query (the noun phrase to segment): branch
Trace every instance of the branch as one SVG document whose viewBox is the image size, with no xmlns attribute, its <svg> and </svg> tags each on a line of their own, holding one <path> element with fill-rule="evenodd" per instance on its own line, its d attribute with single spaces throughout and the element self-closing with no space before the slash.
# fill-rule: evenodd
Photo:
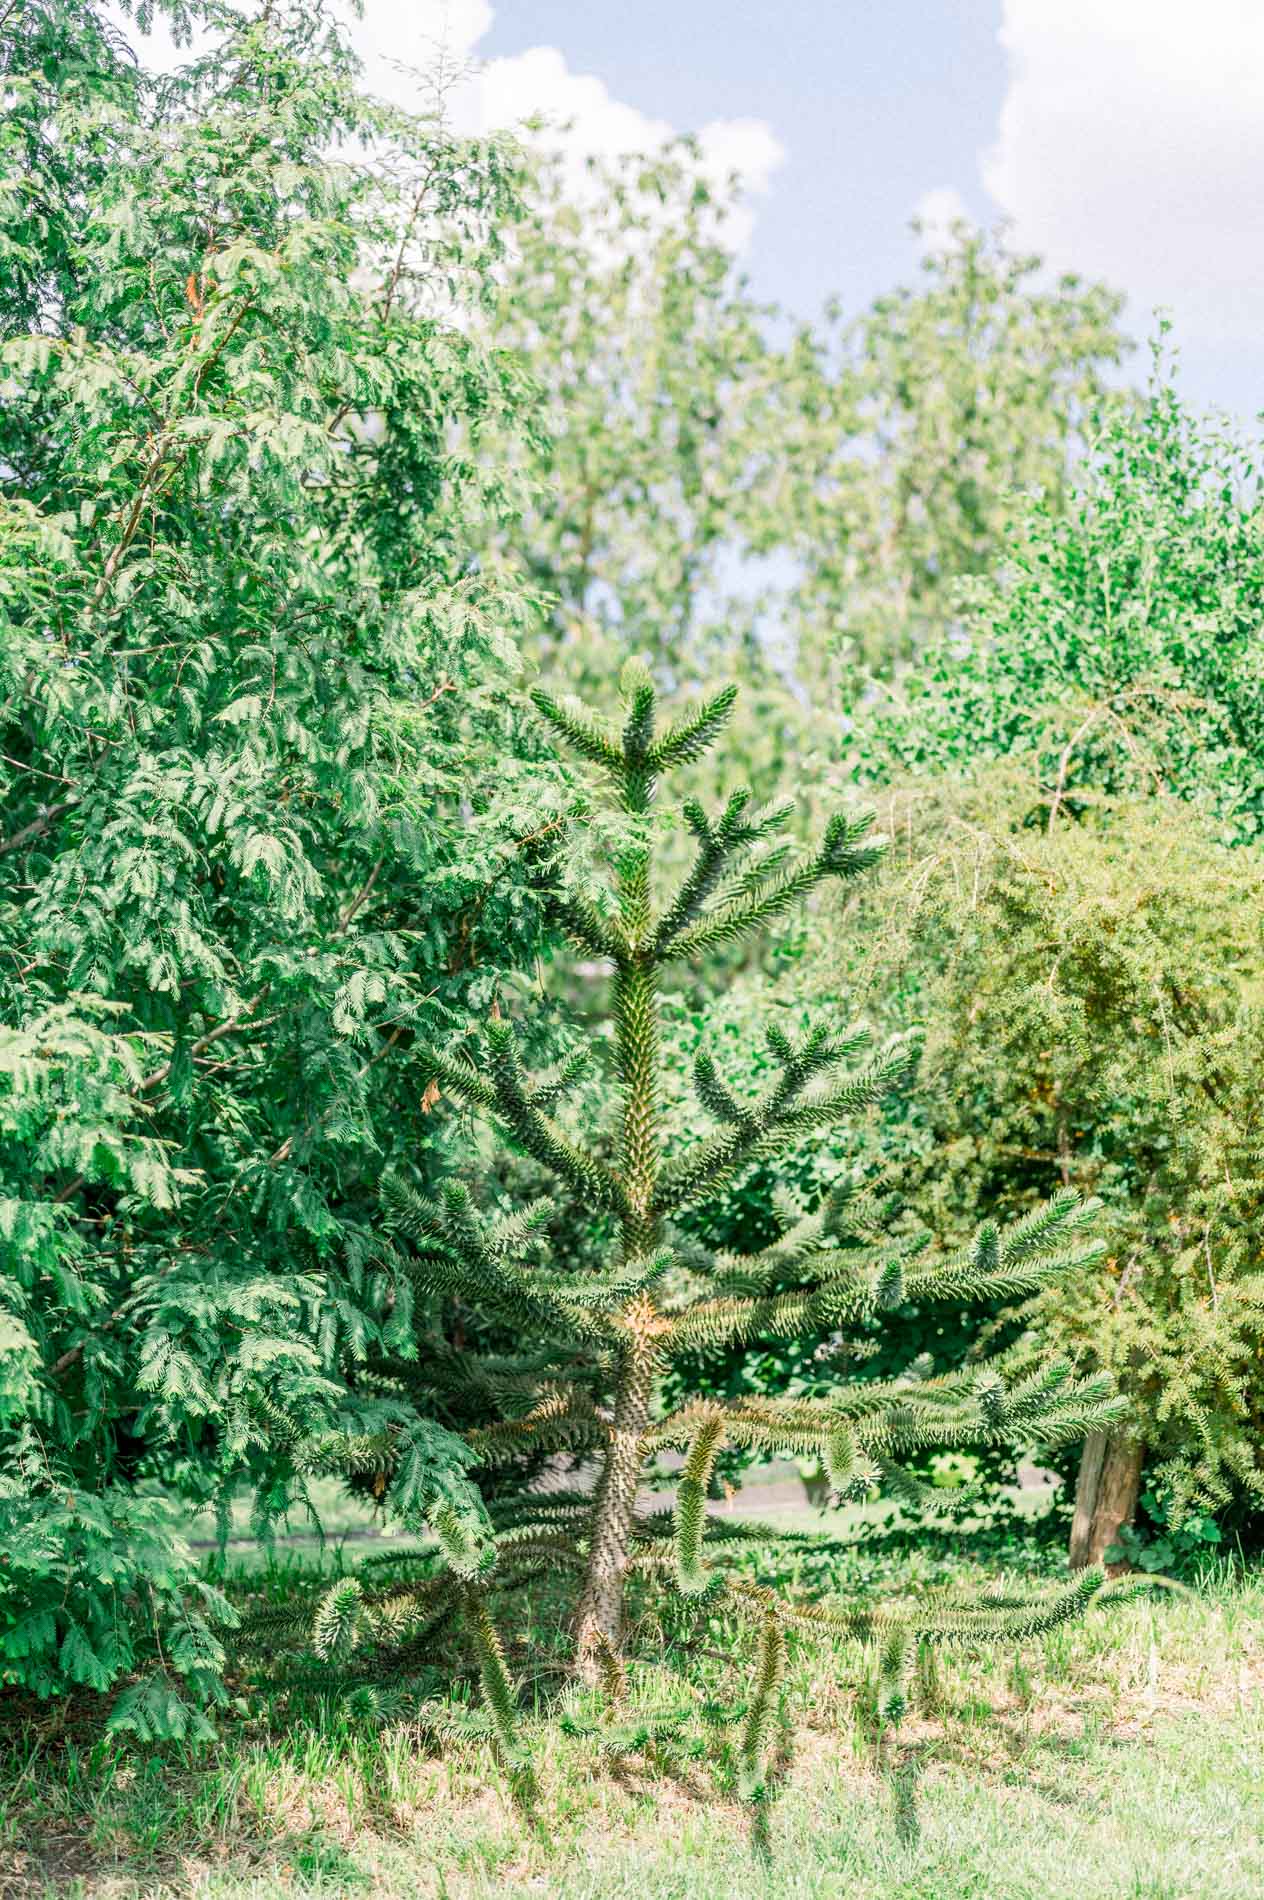
<svg viewBox="0 0 1264 1900">
<path fill-rule="evenodd" d="M 530 696 L 538 713 L 586 759 L 611 771 L 622 771 L 625 763 L 623 749 L 606 721 L 591 713 L 578 702 L 559 702 L 541 688 L 534 688 Z"/>
<path fill-rule="evenodd" d="M 622 1184 L 606 1164 L 568 1140 L 561 1130 L 532 1102 L 517 1056 L 512 1025 L 502 1020 L 490 1023 L 487 1034 L 491 1044 L 492 1080 L 500 1116 L 526 1152 L 564 1178 L 595 1205 L 624 1213 L 628 1200 Z"/>
<path fill-rule="evenodd" d="M 876 1058 L 868 1067 L 817 1099 L 794 1105 L 793 1097 L 814 1071 L 810 1070 L 799 1082 L 791 1075 L 758 1102 L 742 1120 L 701 1141 L 662 1169 L 655 1197 L 655 1212 L 673 1212 L 697 1198 L 705 1190 L 715 1190 L 741 1166 L 776 1155 L 807 1131 L 833 1123 L 858 1109 L 877 1102 L 903 1079 L 917 1054 L 913 1045 L 901 1044 Z"/>
<path fill-rule="evenodd" d="M 40 835 L 61 816 L 78 804 L 78 798 L 69 798 L 47 809 L 16 833 L 0 842 L 0 857 L 18 849 L 32 838 Z"/>
<path fill-rule="evenodd" d="M 860 843 L 873 824 L 873 813 L 862 813 L 852 820 L 841 814 L 831 820 L 819 851 L 777 879 L 771 886 L 725 905 L 678 934 L 663 950 L 674 959 L 737 940 L 776 918 L 828 877 L 834 876 L 848 880 L 880 861 L 883 845 Z"/>
<path fill-rule="evenodd" d="M 730 682 L 683 716 L 655 741 L 648 745 L 647 755 L 650 768 L 657 771 L 698 758 L 710 748 L 729 718 L 738 695 L 738 684 Z"/>
<path fill-rule="evenodd" d="M 1054 791 L 1051 801 L 1047 824 L 1047 834 L 1052 835 L 1061 801 L 1064 794 L 1070 762 L 1077 744 L 1108 709 L 1102 706 L 1096 706 L 1071 736 L 1061 754 Z"/>
</svg>

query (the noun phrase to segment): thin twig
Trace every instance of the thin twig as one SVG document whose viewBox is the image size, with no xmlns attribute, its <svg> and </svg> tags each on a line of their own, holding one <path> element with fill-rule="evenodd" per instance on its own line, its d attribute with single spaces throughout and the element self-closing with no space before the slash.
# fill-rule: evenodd
<svg viewBox="0 0 1264 1900">
<path fill-rule="evenodd" d="M 385 851 L 378 856 L 362 888 L 344 909 L 340 916 L 335 935 L 345 930 L 371 892 L 385 861 Z"/>
<path fill-rule="evenodd" d="M 4 752 L 0 752 L 0 759 L 12 766 L 16 769 L 52 782 L 64 785 L 73 789 L 75 782 L 61 774 L 52 774 L 18 760 Z"/>
<path fill-rule="evenodd" d="M 1048 834 L 1052 835 L 1059 808 L 1064 794 L 1070 762 L 1076 746 L 1096 722 L 1108 709 L 1102 706 L 1096 706 L 1069 739 L 1061 755 L 1054 793 L 1051 801 L 1047 827 Z"/>
</svg>

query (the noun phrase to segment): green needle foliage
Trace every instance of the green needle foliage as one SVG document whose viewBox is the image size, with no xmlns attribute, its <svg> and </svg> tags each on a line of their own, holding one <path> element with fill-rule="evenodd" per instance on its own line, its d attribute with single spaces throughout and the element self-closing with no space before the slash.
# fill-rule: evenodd
<svg viewBox="0 0 1264 1900">
<path fill-rule="evenodd" d="M 713 1127 L 674 1149 L 664 1143 L 656 1022 L 664 970 L 688 956 L 742 939 L 822 884 L 859 878 L 881 855 L 868 815 L 833 817 L 817 847 L 788 862 L 776 842 L 785 815 L 747 820 L 741 796 L 716 820 L 659 808 L 659 782 L 717 737 L 735 697 L 728 687 L 664 728 L 647 670 L 635 661 L 624 668 L 622 721 L 537 692 L 540 716 L 604 774 L 612 796 L 613 880 L 565 901 L 566 922 L 584 958 L 610 966 L 613 1132 L 596 1139 L 562 1103 L 566 1073 L 533 1078 L 523 1060 L 520 1028 L 497 1012 L 457 1049 L 432 1058 L 438 1086 L 493 1123 L 511 1147 L 544 1166 L 585 1210 L 604 1210 L 616 1238 L 597 1268 L 548 1247 L 549 1204 L 493 1218 L 457 1183 L 428 1199 L 399 1177 L 386 1186 L 394 1274 L 411 1274 L 419 1293 L 500 1317 L 515 1329 L 519 1350 L 480 1362 L 478 1353 L 457 1354 L 451 1377 L 481 1386 L 494 1412 L 467 1440 L 484 1465 L 511 1476 L 488 1508 L 486 1561 L 475 1574 L 465 1542 L 443 1540 L 449 1565 L 465 1567 L 452 1599 L 442 1569 L 423 1584 L 424 1607 L 455 1603 L 497 1737 L 517 1754 L 513 1695 L 488 1608 L 539 1577 L 573 1574 L 573 1665 L 594 1694 L 618 1697 L 630 1595 L 736 1612 L 755 1632 L 755 1672 L 740 1744 L 742 1792 L 761 1801 L 788 1639 L 798 1629 L 828 1632 L 877 1646 L 885 1718 L 897 1720 L 919 1644 L 1021 1639 L 1080 1611 L 1104 1582 L 1097 1569 L 1054 1598 L 845 1611 L 787 1597 L 738 1573 L 725 1525 L 707 1517 L 707 1496 L 717 1456 L 726 1446 L 767 1455 L 820 1456 L 839 1499 L 918 1493 L 906 1463 L 932 1447 L 1066 1444 L 1114 1416 L 1118 1405 L 1108 1379 L 1075 1376 L 1065 1360 L 1041 1365 L 1010 1386 L 988 1364 L 942 1375 L 923 1359 L 885 1382 L 841 1382 L 820 1400 L 749 1395 L 664 1401 L 669 1369 L 736 1342 L 810 1338 L 874 1318 L 905 1300 L 956 1302 L 1031 1294 L 1098 1257 L 1094 1204 L 1063 1191 L 1004 1231 L 989 1221 L 953 1256 L 886 1240 L 840 1190 L 814 1208 L 785 1204 L 781 1236 L 752 1255 L 710 1254 L 679 1239 L 672 1224 L 750 1168 L 871 1105 L 910 1074 L 916 1046 L 907 1039 L 870 1051 L 861 1032 L 823 1022 L 796 1040 L 769 1026 L 774 1075 L 759 1094 L 739 1100 L 704 1056 L 696 1071 L 700 1108 Z M 638 1501 L 654 1457 L 667 1450 L 684 1455 L 672 1520 L 644 1513 Z M 676 892 L 660 894 L 653 872 L 657 846 L 673 824 L 693 831 L 696 859 Z M 534 1489 L 530 1454 L 578 1459 L 573 1490 Z M 376 1449 L 388 1486 L 398 1446 L 387 1431 Z M 393 1601 L 388 1585 L 365 1594 L 379 1618 Z M 389 1645 L 379 1645 L 365 1665 L 389 1669 Z"/>
</svg>

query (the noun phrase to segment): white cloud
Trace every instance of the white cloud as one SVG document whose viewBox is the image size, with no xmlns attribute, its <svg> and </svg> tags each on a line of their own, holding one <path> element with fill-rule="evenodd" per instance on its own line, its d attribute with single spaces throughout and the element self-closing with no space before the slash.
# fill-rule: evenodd
<svg viewBox="0 0 1264 1900">
<path fill-rule="evenodd" d="M 1009 59 L 1009 83 L 995 145 L 982 159 L 983 183 L 1014 224 L 1016 239 L 1059 266 L 1104 278 L 1132 294 L 1132 325 L 1143 328 L 1155 305 L 1170 306 L 1180 333 L 1205 343 L 1253 340 L 1264 330 L 1264 273 L 1259 266 L 1264 229 L 1264 6 L 1257 0 L 1003 0 L 1001 40 Z"/>
<path fill-rule="evenodd" d="M 655 149 L 680 129 L 614 97 L 601 77 L 572 71 L 562 50 L 546 45 L 479 64 L 479 45 L 494 21 L 489 0 L 366 0 L 362 20 L 346 10 L 351 37 L 365 63 L 369 88 L 406 108 L 420 103 L 420 74 L 433 64 L 436 48 L 442 46 L 447 64 L 470 69 L 449 93 L 448 108 L 456 126 L 471 133 L 517 128 L 528 118 L 541 115 L 554 128 L 567 127 L 564 137 L 556 130 L 541 136 L 565 149 L 576 190 L 580 189 L 585 159 Z M 770 126 L 760 119 L 725 119 L 696 128 L 704 157 L 717 182 L 735 170 L 741 175 L 747 194 L 765 192 L 785 153 Z M 728 241 L 740 248 L 749 236 L 752 215 L 747 202 L 726 225 Z"/>
<path fill-rule="evenodd" d="M 417 73 L 431 69 L 440 51 L 449 67 L 463 67 L 475 57 L 475 47 L 493 25 L 494 12 L 488 0 L 366 0 L 359 15 L 351 0 L 335 0 L 335 6 L 366 68 L 366 80 L 373 91 L 399 105 L 411 106 L 419 102 Z"/>
<path fill-rule="evenodd" d="M 786 160 L 786 150 L 766 120 L 751 118 L 715 120 L 703 125 L 699 134 L 702 151 L 718 177 L 739 174 L 747 190 L 763 194 L 770 188 L 773 176 Z"/>
</svg>

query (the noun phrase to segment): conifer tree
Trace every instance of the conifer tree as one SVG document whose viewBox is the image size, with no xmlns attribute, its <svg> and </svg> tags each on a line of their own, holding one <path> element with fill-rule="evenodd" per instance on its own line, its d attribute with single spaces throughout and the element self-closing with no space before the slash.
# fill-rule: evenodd
<svg viewBox="0 0 1264 1900">
<path fill-rule="evenodd" d="M 660 727 L 649 672 L 635 662 L 624 669 L 622 723 L 537 690 L 541 717 L 604 776 L 617 802 L 612 884 L 560 900 L 566 929 L 585 961 L 609 965 L 618 1114 L 609 1143 L 584 1140 L 562 1103 L 584 1066 L 578 1055 L 545 1076 L 527 1073 L 517 1025 L 498 1012 L 456 1050 L 426 1058 L 437 1088 L 491 1120 L 511 1145 L 556 1176 L 564 1193 L 611 1218 L 618 1240 L 598 1269 L 548 1257 L 546 1235 L 556 1208 L 547 1199 L 492 1219 L 460 1182 L 427 1200 L 399 1177 L 386 1182 L 391 1270 L 412 1280 L 419 1302 L 457 1294 L 468 1312 L 509 1321 L 520 1348 L 493 1357 L 447 1348 L 391 1369 L 415 1391 L 451 1382 L 483 1393 L 496 1414 L 467 1440 L 485 1471 L 532 1454 L 577 1454 L 596 1479 L 567 1492 L 534 1487 L 528 1474 L 483 1504 L 474 1488 L 429 1504 L 446 1566 L 417 1583 L 340 1581 L 318 1612 L 315 1647 L 332 1659 L 359 1650 L 368 1677 L 400 1642 L 414 1660 L 443 1620 L 460 1620 L 483 1689 L 485 1729 L 516 1757 L 515 1695 L 491 1612 L 503 1618 L 513 1590 L 546 1572 L 574 1572 L 574 1667 L 583 1681 L 619 1695 L 629 1586 L 668 1586 L 681 1599 L 727 1605 L 752 1625 L 756 1663 L 738 1751 L 743 1794 L 762 1799 L 789 1636 L 802 1627 L 874 1643 L 879 1661 L 881 1715 L 895 1721 L 921 1644 L 1022 1639 L 1078 1613 L 1105 1582 L 1096 1568 L 1055 1593 L 918 1609 L 837 1609 L 790 1598 L 725 1566 L 749 1527 L 707 1515 L 707 1491 L 724 1448 L 821 1457 L 837 1498 L 920 1496 L 906 1461 L 929 1448 L 999 1443 L 1049 1447 L 1078 1439 L 1117 1411 L 1110 1383 L 1049 1362 L 1009 1389 L 990 1366 L 939 1375 L 925 1359 L 887 1382 L 841 1382 L 825 1399 L 697 1397 L 669 1410 L 661 1397 L 671 1362 L 734 1343 L 831 1333 L 909 1300 L 987 1299 L 1038 1289 L 1100 1253 L 1086 1233 L 1096 1205 L 1064 1192 L 1004 1230 L 987 1220 L 957 1255 L 888 1240 L 864 1194 L 843 1186 L 813 1208 L 783 1201 L 781 1234 L 755 1255 L 707 1254 L 672 1225 L 747 1169 L 875 1102 L 910 1072 L 917 1046 L 906 1039 L 869 1051 L 863 1031 L 821 1023 L 797 1041 L 769 1026 L 774 1079 L 754 1098 L 739 1101 L 707 1054 L 695 1062 L 694 1087 L 712 1129 L 672 1152 L 663 1140 L 657 1040 L 658 994 L 664 971 L 767 926 L 826 880 L 857 878 L 881 855 L 869 814 L 834 816 L 816 849 L 795 858 L 780 839 L 787 809 L 756 812 L 738 790 L 714 818 L 687 801 L 679 817 L 693 837 L 693 863 L 666 897 L 654 877 L 659 784 L 714 743 L 737 696 L 731 685 Z M 398 1442 L 388 1435 L 322 1445 L 319 1457 L 377 1471 L 393 1493 L 398 1483 Z M 637 1502 L 654 1456 L 669 1449 L 684 1454 L 672 1513 L 644 1512 Z M 253 1624 L 274 1637 L 293 1613 L 268 1609 Z M 653 1724 L 616 1732 L 625 1748 L 653 1739 Z"/>
</svg>

